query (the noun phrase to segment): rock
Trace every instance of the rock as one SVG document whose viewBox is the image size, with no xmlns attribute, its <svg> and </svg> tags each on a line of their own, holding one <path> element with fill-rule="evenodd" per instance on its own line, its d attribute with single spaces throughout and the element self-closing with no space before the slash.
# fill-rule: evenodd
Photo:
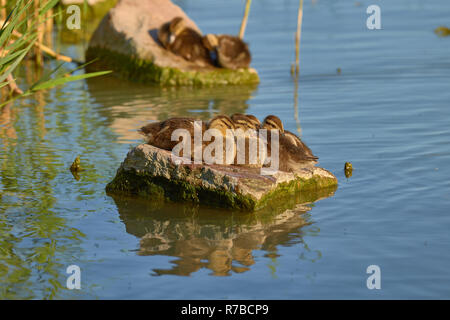
<svg viewBox="0 0 450 320">
<path fill-rule="evenodd" d="M 135 81 L 150 83 L 158 83 L 166 85 L 198 85 L 258 83 L 259 78 L 254 68 L 234 70 L 212 67 L 200 67 L 164 49 L 157 39 L 157 32 L 160 26 L 175 17 L 180 16 L 186 19 L 188 26 L 200 32 L 195 23 L 178 7 L 169 0 L 120 0 L 115 7 L 111 9 L 103 19 L 91 38 L 85 59 L 89 61 L 98 58 L 96 62 L 88 66 L 90 71 L 112 69 L 122 77 Z"/>
<path fill-rule="evenodd" d="M 333 174 L 319 167 L 305 168 L 295 173 L 279 172 L 271 176 L 261 175 L 259 169 L 230 166 L 199 164 L 176 164 L 172 159 L 170 151 L 160 149 L 147 144 L 141 144 L 131 150 L 119 168 L 115 177 L 106 187 L 107 192 L 113 194 L 138 195 L 156 200 L 185 201 L 204 204 L 219 207 L 249 211 L 259 210 L 269 205 L 274 206 L 277 201 L 285 202 L 297 193 L 296 203 L 313 201 L 323 195 L 322 189 L 333 189 L 337 188 L 337 179 Z M 297 199 L 299 193 L 302 199 Z"/>
</svg>

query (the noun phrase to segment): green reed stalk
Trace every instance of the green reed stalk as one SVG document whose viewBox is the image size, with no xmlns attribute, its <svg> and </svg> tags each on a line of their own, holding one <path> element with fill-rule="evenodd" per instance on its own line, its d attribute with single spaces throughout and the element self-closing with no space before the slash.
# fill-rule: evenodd
<svg viewBox="0 0 450 320">
<path fill-rule="evenodd" d="M 41 22 L 48 11 L 54 7 L 58 2 L 58 0 L 48 0 L 41 6 L 36 6 L 37 0 L 31 0 L 26 2 L 23 0 L 17 0 L 15 5 L 5 20 L 0 23 L 0 88 L 10 87 L 12 93 L 15 91 L 15 96 L 10 95 L 2 103 L 0 100 L 0 107 L 1 107 L 19 98 L 29 96 L 37 92 L 55 87 L 69 82 L 102 75 L 109 73 L 111 71 L 106 71 L 76 75 L 68 75 L 84 66 L 81 66 L 71 71 L 61 75 L 54 76 L 63 64 L 61 64 L 41 78 L 21 93 L 20 88 L 13 90 L 15 84 L 13 74 L 15 70 L 34 46 L 39 47 L 41 59 L 43 48 L 48 55 L 55 55 L 52 50 L 38 42 L 40 30 L 38 25 L 44 26 Z M 17 31 L 26 26 L 30 26 L 21 33 Z M 33 14 L 27 15 L 30 9 Z M 57 54 L 55 58 L 61 58 Z"/>
</svg>

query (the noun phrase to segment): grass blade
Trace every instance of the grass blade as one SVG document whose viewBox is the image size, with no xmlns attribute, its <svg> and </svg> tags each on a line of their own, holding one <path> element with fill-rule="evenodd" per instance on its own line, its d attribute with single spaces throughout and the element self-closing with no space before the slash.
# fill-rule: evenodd
<svg viewBox="0 0 450 320">
<path fill-rule="evenodd" d="M 66 83 L 69 82 L 95 77 L 105 75 L 111 73 L 111 71 L 100 71 L 102 72 L 97 72 L 79 75 L 77 75 L 66 77 L 49 80 L 42 83 L 38 85 L 33 88 L 33 91 L 42 90 L 52 88 Z"/>
<path fill-rule="evenodd" d="M 0 74 L 0 83 L 4 81 L 8 76 L 17 66 L 23 59 L 33 45 L 33 43 L 31 43 L 24 51 L 11 65 L 1 76 Z"/>
</svg>

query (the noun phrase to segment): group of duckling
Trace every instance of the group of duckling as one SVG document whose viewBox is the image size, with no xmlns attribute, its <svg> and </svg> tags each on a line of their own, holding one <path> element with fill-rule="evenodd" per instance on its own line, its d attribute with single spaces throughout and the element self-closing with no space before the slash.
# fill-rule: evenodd
<svg viewBox="0 0 450 320">
<path fill-rule="evenodd" d="M 146 139 L 147 143 L 156 147 L 171 151 L 180 141 L 172 141 L 172 133 L 177 129 L 185 129 L 190 135 L 191 139 L 191 145 L 194 146 L 194 134 L 195 129 L 201 129 L 202 138 L 207 129 L 216 129 L 224 139 L 230 139 L 230 131 L 232 134 L 231 138 L 233 143 L 237 143 L 239 137 L 244 138 L 246 152 L 245 150 L 246 157 L 244 161 L 238 161 L 239 151 L 225 157 L 231 156 L 231 161 L 217 164 L 225 164 L 238 165 L 248 167 L 267 167 L 267 159 L 259 152 L 257 162 L 249 161 L 248 154 L 249 152 L 248 139 L 261 139 L 261 135 L 258 134 L 260 129 L 267 129 L 267 134 L 264 142 L 267 149 L 266 157 L 271 157 L 271 142 L 272 136 L 270 130 L 276 130 L 278 134 L 278 155 L 279 159 L 278 170 L 288 172 L 294 172 L 301 168 L 314 166 L 318 159 L 301 139 L 293 133 L 285 129 L 281 120 L 276 115 L 270 115 L 265 118 L 262 123 L 255 116 L 246 114 L 234 114 L 230 117 L 226 115 L 220 115 L 216 116 L 207 122 L 201 122 L 197 119 L 185 117 L 183 118 L 171 118 L 164 121 L 150 123 L 138 130 Z M 195 147 L 190 155 L 179 154 L 181 156 L 194 159 Z M 201 149 L 205 148 L 210 142 L 202 142 Z M 202 126 L 197 128 L 194 126 Z"/>
<path fill-rule="evenodd" d="M 158 38 L 163 47 L 173 53 L 182 57 L 186 60 L 203 67 L 208 66 L 214 66 L 231 69 L 249 68 L 251 57 L 247 44 L 238 37 L 229 35 L 220 35 L 208 34 L 203 36 L 195 30 L 187 26 L 185 19 L 176 16 L 175 18 L 161 26 L 158 31 Z"/>
</svg>

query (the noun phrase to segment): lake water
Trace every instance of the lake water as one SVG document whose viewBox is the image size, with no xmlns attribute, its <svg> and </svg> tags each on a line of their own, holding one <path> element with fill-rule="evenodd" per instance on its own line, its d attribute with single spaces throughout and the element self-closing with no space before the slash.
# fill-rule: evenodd
<svg viewBox="0 0 450 320">
<path fill-rule="evenodd" d="M 110 299 L 188 299 L 419 298 L 450 298 L 450 38 L 439 38 L 432 32 L 437 26 L 450 24 L 450 6 L 447 0 L 336 1 L 328 0 L 305 1 L 301 53 L 301 74 L 297 83 L 289 73 L 293 60 L 298 1 L 253 0 L 246 36 L 262 82 L 256 87 L 164 88 L 139 85 L 107 77 L 75 83 L 20 101 L 2 110 L 0 120 L 0 298 Z M 323 194 L 323 200 L 296 206 L 284 212 L 267 212 L 251 215 L 188 205 L 160 204 L 134 199 L 108 197 L 104 189 L 130 148 L 142 142 L 135 130 L 149 121 L 179 115 L 190 115 L 207 119 L 217 113 L 249 112 L 261 119 L 268 114 L 278 114 L 291 132 L 301 130 L 302 138 L 320 158 L 320 165 L 337 175 L 339 186 L 334 194 Z M 185 0 L 176 2 L 198 23 L 203 32 L 238 33 L 244 1 Z M 368 30 L 366 8 L 374 2 L 381 7 L 382 30 Z M 75 264 L 81 267 L 81 290 L 66 290 L 66 267 Z M 366 285 L 368 265 L 378 265 L 381 270 L 381 290 L 369 290 Z M 36 76 L 31 63 L 25 64 L 17 76 L 24 87 Z M 62 52 L 82 59 L 84 44 L 61 44 Z M 67 169 L 78 154 L 85 169 L 77 181 Z M 353 162 L 353 177 L 346 178 L 343 171 L 345 161 Z"/>
</svg>

